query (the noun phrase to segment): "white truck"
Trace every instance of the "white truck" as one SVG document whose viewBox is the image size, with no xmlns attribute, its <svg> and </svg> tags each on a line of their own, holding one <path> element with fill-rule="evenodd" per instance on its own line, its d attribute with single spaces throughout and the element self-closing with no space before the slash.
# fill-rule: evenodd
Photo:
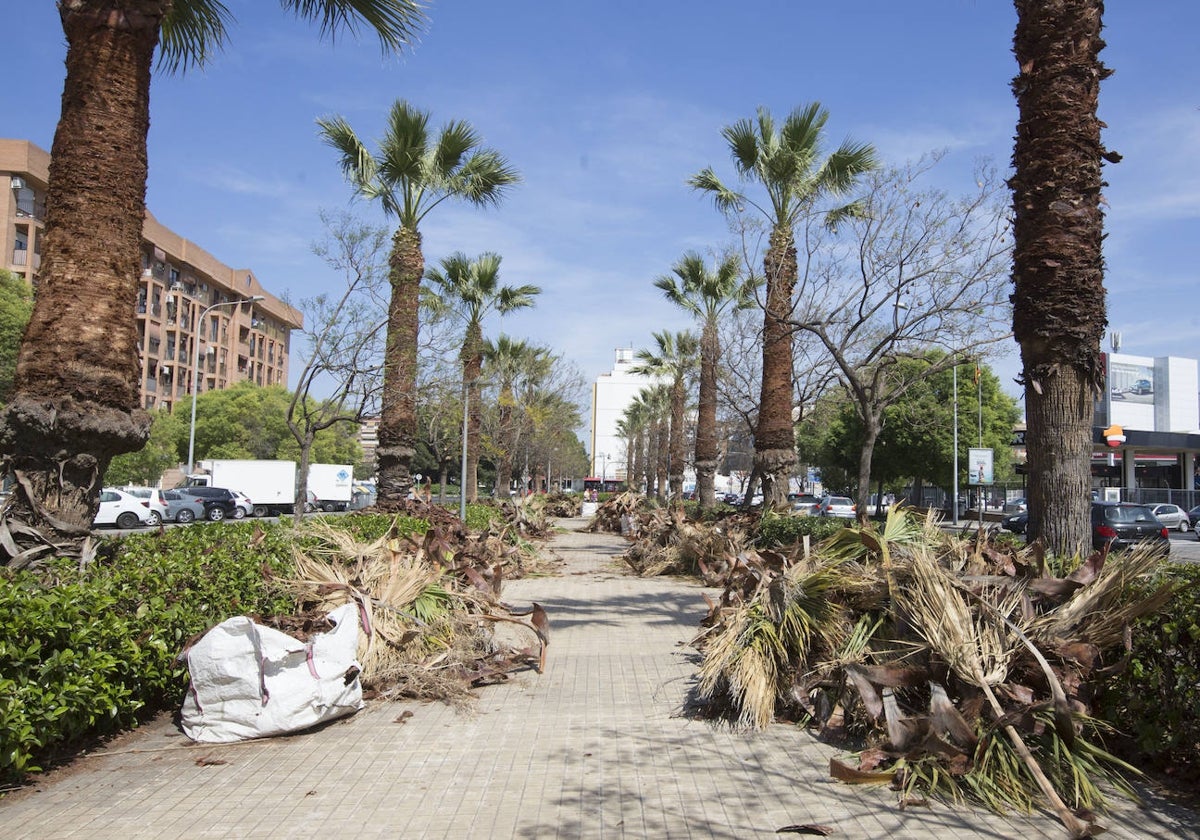
<svg viewBox="0 0 1200 840">
<path fill-rule="evenodd" d="M 310 502 L 318 509 L 326 512 L 343 511 L 348 509 L 352 501 L 354 481 L 352 465 L 315 463 L 309 465 L 307 486 Z"/>
<path fill-rule="evenodd" d="M 274 460 L 217 460 L 200 461 L 198 467 L 205 472 L 187 476 L 186 486 L 214 486 L 242 492 L 251 500 L 255 517 L 294 513 L 296 488 L 297 466 L 294 461 Z"/>
</svg>

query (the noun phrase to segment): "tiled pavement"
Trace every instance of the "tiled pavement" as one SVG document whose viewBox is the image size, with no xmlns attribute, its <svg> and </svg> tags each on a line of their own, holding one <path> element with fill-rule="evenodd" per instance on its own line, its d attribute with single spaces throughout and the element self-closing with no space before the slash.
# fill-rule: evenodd
<svg viewBox="0 0 1200 840">
<path fill-rule="evenodd" d="M 624 546 L 616 537 L 579 533 L 583 520 L 568 520 L 552 547 L 567 563 L 561 576 L 507 582 L 504 596 L 511 604 L 537 600 L 547 608 L 553 629 L 546 674 L 527 673 L 481 692 L 476 712 L 463 714 L 437 704 L 377 704 L 320 730 L 289 737 L 215 747 L 189 743 L 168 720 L 158 720 L 26 792 L 0 802 L 0 834 L 7 838 L 313 838 L 767 838 L 783 826 L 811 823 L 829 826 L 836 838 L 1017 838 L 1066 837 L 1053 816 L 1008 817 L 938 805 L 900 810 L 887 789 L 845 786 L 828 778 L 829 758 L 837 752 L 792 726 L 777 725 L 760 734 L 744 734 L 679 715 L 697 665 L 688 642 L 703 611 L 699 586 L 672 579 L 637 579 L 611 560 Z M 1200 837 L 1200 817 L 1159 802 L 1141 808 L 1126 806 L 1103 820 L 1113 839 Z"/>
</svg>

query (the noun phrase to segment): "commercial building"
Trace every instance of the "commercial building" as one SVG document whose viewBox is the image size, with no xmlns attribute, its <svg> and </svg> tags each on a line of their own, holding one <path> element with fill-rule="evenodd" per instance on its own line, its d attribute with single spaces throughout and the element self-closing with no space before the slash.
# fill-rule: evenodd
<svg viewBox="0 0 1200 840">
<path fill-rule="evenodd" d="M 600 374 L 593 384 L 590 453 L 591 461 L 591 477 L 612 481 L 626 481 L 626 442 L 618 433 L 618 424 L 627 408 L 643 389 L 657 383 L 656 378 L 631 371 L 635 367 L 634 350 L 630 348 L 617 348 L 615 352 L 614 366 L 610 372 Z"/>
<path fill-rule="evenodd" d="M 265 291 L 251 270 L 230 268 L 192 242 L 165 228 L 147 211 L 142 234 L 141 284 L 131 317 L 136 317 L 140 334 L 141 400 L 144 409 L 171 409 L 179 400 L 191 397 L 193 381 L 199 391 L 225 388 L 246 380 L 261 385 L 287 384 L 291 331 L 303 327 L 302 313 Z M 0 266 L 24 278 L 35 289 L 40 266 L 50 154 L 27 141 L 0 139 Z"/>
</svg>

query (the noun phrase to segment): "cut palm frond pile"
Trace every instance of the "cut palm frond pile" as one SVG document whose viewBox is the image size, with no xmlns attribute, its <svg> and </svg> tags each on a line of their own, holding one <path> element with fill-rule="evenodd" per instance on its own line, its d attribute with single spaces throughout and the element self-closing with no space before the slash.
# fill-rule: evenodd
<svg viewBox="0 0 1200 840">
<path fill-rule="evenodd" d="M 1037 547 L 1019 550 L 942 533 L 931 520 L 894 507 L 882 527 L 847 528 L 805 553 L 799 548 L 743 553 L 694 643 L 704 654 L 697 695 L 708 710 L 746 727 L 761 728 L 779 716 L 806 721 L 830 738 L 863 746 L 856 764 L 833 760 L 831 774 L 847 782 L 888 782 L 901 793 L 902 804 L 933 794 L 953 802 L 969 798 L 998 811 L 1051 807 L 1074 837 L 1099 832 L 1093 813 L 1106 805 L 1105 793 L 1133 794 L 1121 774 L 1137 772 L 1102 749 L 1103 725 L 1089 716 L 1093 686 L 1125 665 L 1133 621 L 1158 609 L 1171 594 L 1165 588 L 1146 593 L 1131 583 L 1147 577 L 1163 560 L 1147 550 L 1117 556 L 1097 551 L 1065 578 L 1050 574 Z"/>
<path fill-rule="evenodd" d="M 559 493 L 541 497 L 544 504 L 545 516 L 555 518 L 574 518 L 581 516 L 582 500 L 582 495 L 578 493 L 570 494 Z"/>
<path fill-rule="evenodd" d="M 622 558 L 638 576 L 677 575 L 696 575 L 708 586 L 722 586 L 738 566 L 750 546 L 750 523 L 740 516 L 729 516 L 715 523 L 690 520 L 680 508 L 649 511 L 641 517 L 636 539 Z"/>
<path fill-rule="evenodd" d="M 511 671 L 531 667 L 544 670 L 549 625 L 541 606 L 518 610 L 500 601 L 501 584 L 517 550 L 493 533 L 457 540 L 435 528 L 422 537 L 409 539 L 389 534 L 365 544 L 333 525 L 318 519 L 307 523 L 294 551 L 292 575 L 284 582 L 295 598 L 300 616 L 318 616 L 349 602 L 358 605 L 361 623 L 359 658 L 363 685 L 369 697 L 437 699 L 459 705 L 468 702 L 470 688 L 504 680 Z M 502 644 L 494 631 L 499 624 L 516 626 L 516 644 Z M 270 622 L 286 631 L 295 629 L 296 617 Z"/>
<path fill-rule="evenodd" d="M 513 498 L 500 502 L 499 506 L 506 523 L 518 534 L 526 538 L 540 538 L 547 537 L 553 533 L 552 517 L 560 514 L 551 513 L 549 498 L 542 494 L 532 494 L 521 498 Z"/>
<path fill-rule="evenodd" d="M 618 533 L 628 536 L 635 536 L 642 525 L 642 518 L 653 514 L 653 509 L 647 506 L 645 497 L 637 493 L 625 492 L 616 495 L 600 504 L 588 525 L 584 530 L 588 532 L 599 532 Z"/>
</svg>

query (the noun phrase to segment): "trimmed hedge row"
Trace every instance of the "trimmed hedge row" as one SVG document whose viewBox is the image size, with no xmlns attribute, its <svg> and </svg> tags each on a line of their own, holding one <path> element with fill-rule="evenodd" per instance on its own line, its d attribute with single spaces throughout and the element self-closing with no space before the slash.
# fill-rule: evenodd
<svg viewBox="0 0 1200 840">
<path fill-rule="evenodd" d="M 16 782 L 90 739 L 133 727 L 143 716 L 178 705 L 186 684 L 186 668 L 175 658 L 189 639 L 231 616 L 287 614 L 295 610 L 291 601 L 273 582 L 290 560 L 294 538 L 289 524 L 248 522 L 204 524 L 129 537 L 103 545 L 103 555 L 84 570 L 62 559 L 37 572 L 12 572 L 0 567 L 0 783 Z M 400 533 L 422 533 L 428 526 L 424 520 L 382 515 L 357 515 L 334 520 L 361 539 L 372 540 L 387 533 L 395 522 Z"/>
<path fill-rule="evenodd" d="M 758 546 L 771 547 L 796 544 L 805 536 L 809 536 L 813 542 L 824 539 L 841 530 L 849 524 L 854 524 L 854 520 L 847 520 L 829 517 L 813 516 L 779 515 L 768 513 L 763 516 L 759 530 Z"/>
<path fill-rule="evenodd" d="M 1165 565 L 1152 585 L 1160 584 L 1165 580 L 1175 584 L 1174 596 L 1159 614 L 1140 620 L 1133 630 L 1133 648 L 1129 664 L 1122 674 L 1106 682 L 1096 701 L 1096 714 L 1129 738 L 1139 758 L 1165 769 L 1200 780 L 1200 565 L 1170 563 Z"/>
</svg>

